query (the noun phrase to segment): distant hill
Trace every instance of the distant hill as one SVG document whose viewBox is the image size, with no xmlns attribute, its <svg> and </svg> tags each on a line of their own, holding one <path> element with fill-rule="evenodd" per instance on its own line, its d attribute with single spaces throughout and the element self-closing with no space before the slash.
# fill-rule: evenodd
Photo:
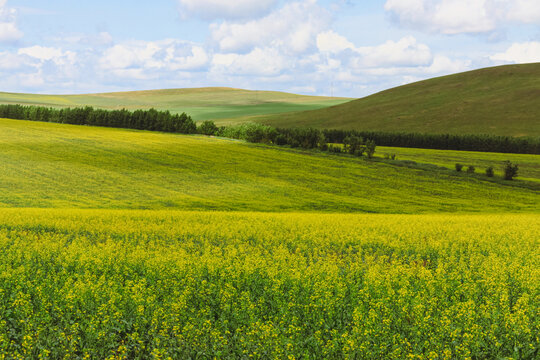
<svg viewBox="0 0 540 360">
<path fill-rule="evenodd" d="M 89 105 L 95 107 L 109 109 L 147 109 L 153 107 L 160 110 L 169 110 L 176 113 L 186 112 L 197 121 L 210 119 L 215 120 L 269 114 L 318 109 L 343 103 L 352 100 L 347 98 L 308 96 L 280 92 L 266 91 L 254 91 L 238 89 L 213 87 L 208 88 L 174 89 L 76 95 L 48 95 L 9 93 L 0 92 L 0 104 L 14 104 L 35 105 L 57 107 L 72 107 Z"/>
<path fill-rule="evenodd" d="M 499 135 L 522 136 L 540 136 L 540 63 L 520 65 L 511 65 L 488 68 L 426 80 L 394 88 L 363 98 L 328 108 L 274 116 L 263 116 L 255 118 L 256 121 L 281 127 L 294 127 L 305 126 L 325 128 L 433 133 L 472 134 L 481 133 Z"/>
</svg>

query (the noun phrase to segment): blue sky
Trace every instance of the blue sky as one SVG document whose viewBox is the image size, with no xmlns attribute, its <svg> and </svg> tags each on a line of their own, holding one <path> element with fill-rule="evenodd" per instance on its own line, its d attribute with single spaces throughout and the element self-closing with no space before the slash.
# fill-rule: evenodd
<svg viewBox="0 0 540 360">
<path fill-rule="evenodd" d="M 0 0 L 0 91 L 46 93 L 74 93 L 213 86 L 224 86 L 264 90 L 277 90 L 308 94 L 360 97 L 391 87 L 427 78 L 489 66 L 517 63 L 540 62 L 540 0 L 383 0 L 379 1 L 331 0 L 156 0 L 152 1 L 104 0 L 83 1 L 63 0 Z"/>
</svg>

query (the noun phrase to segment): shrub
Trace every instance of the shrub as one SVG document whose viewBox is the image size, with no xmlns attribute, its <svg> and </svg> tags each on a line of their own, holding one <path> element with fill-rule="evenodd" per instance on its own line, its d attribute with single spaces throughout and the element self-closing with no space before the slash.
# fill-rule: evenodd
<svg viewBox="0 0 540 360">
<path fill-rule="evenodd" d="M 469 167 L 468 165 L 467 172 L 468 173 L 474 173 L 475 171 L 475 167 L 471 165 Z"/>
<path fill-rule="evenodd" d="M 208 120 L 203 122 L 199 125 L 197 129 L 198 133 L 205 135 L 214 135 L 218 132 L 218 128 L 213 121 Z"/>
<path fill-rule="evenodd" d="M 455 168 L 457 172 L 461 172 L 463 167 L 463 165 L 458 163 L 456 163 L 455 166 Z"/>
<path fill-rule="evenodd" d="M 490 167 L 486 168 L 486 172 L 485 170 L 486 176 L 491 177 L 495 176 L 494 175 L 494 170 L 492 166 L 488 166 Z"/>
<path fill-rule="evenodd" d="M 329 144 L 328 146 L 328 150 L 329 152 L 340 153 L 342 152 L 342 150 L 341 146 L 332 144 Z"/>
<path fill-rule="evenodd" d="M 513 180 L 513 178 L 517 176 L 518 169 L 518 165 L 517 164 L 513 164 L 509 161 L 505 161 L 504 164 L 504 179 L 507 180 Z"/>
<path fill-rule="evenodd" d="M 384 159 L 390 159 L 390 154 L 386 153 L 384 155 Z"/>
<path fill-rule="evenodd" d="M 370 160 L 373 156 L 375 152 L 376 146 L 375 142 L 372 140 L 367 140 L 366 143 L 366 153 L 369 159 L 370 157 Z"/>
<path fill-rule="evenodd" d="M 358 154 L 360 151 L 360 156 L 362 155 L 365 150 L 364 139 L 360 137 L 356 136 L 348 136 L 343 140 L 345 152 L 347 152 L 350 154 Z"/>
<path fill-rule="evenodd" d="M 280 146 L 288 144 L 287 143 L 287 138 L 283 135 L 278 135 L 275 140 L 275 144 Z"/>
<path fill-rule="evenodd" d="M 392 159 L 390 160 L 396 160 L 396 154 L 391 154 L 390 158 Z"/>
</svg>

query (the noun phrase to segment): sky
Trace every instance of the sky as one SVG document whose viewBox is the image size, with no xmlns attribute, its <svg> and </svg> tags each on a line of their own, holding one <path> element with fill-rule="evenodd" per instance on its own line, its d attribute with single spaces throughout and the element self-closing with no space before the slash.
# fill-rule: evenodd
<svg viewBox="0 0 540 360">
<path fill-rule="evenodd" d="M 389 88 L 428 78 L 485 67 L 506 64 L 540 62 L 540 0 L 264 0 L 18 0 L 0 0 L 0 91 L 36 93 L 66 94 L 190 87 L 222 86 L 258 90 L 277 90 L 304 94 L 361 97 Z"/>
</svg>

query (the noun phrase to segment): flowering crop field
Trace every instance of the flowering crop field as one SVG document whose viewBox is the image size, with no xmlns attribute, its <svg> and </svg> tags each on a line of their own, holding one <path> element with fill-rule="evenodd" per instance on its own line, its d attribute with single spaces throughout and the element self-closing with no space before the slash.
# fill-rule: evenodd
<svg viewBox="0 0 540 360">
<path fill-rule="evenodd" d="M 0 210 L 0 352 L 7 358 L 179 359 L 242 358 L 462 359 L 537 358 L 540 354 L 540 215 L 403 215 L 223 212 L 115 210 L 4 209 Z"/>
</svg>

